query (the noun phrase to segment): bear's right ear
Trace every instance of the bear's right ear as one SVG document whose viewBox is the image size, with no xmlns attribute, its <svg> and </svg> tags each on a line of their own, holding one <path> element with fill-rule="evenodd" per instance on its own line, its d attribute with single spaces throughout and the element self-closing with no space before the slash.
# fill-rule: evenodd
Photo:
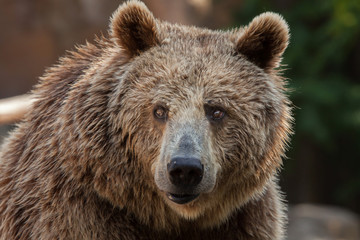
<svg viewBox="0 0 360 240">
<path fill-rule="evenodd" d="M 289 30 L 288 25 L 280 15 L 268 12 L 260 15 L 253 19 L 253 21 L 243 30 L 242 34 L 238 40 L 236 46 L 238 52 L 244 55 L 247 59 L 266 71 L 270 70 L 279 66 L 282 56 L 288 44 L 289 38 Z"/>
<path fill-rule="evenodd" d="M 126 50 L 130 57 L 137 55 L 144 51 L 145 51 L 159 43 L 156 24 L 155 18 L 145 5 L 145 4 L 137 0 L 133 0 L 123 4 L 116 10 L 111 19 L 110 27 L 112 36 L 119 45 Z"/>
</svg>

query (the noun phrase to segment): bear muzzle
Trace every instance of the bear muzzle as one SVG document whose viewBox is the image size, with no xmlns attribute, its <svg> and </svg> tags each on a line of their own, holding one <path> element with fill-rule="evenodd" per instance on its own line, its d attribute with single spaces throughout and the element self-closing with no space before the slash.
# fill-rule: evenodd
<svg viewBox="0 0 360 240">
<path fill-rule="evenodd" d="M 172 123 L 165 133 L 159 158 L 153 163 L 154 169 L 154 178 L 156 185 L 166 199 L 177 204 L 186 204 L 195 200 L 204 193 L 208 193 L 212 191 L 216 183 L 217 161 L 211 154 L 207 128 L 202 121 L 193 121 L 187 121 L 180 123 Z"/>
<path fill-rule="evenodd" d="M 199 159 L 190 157 L 174 157 L 167 165 L 167 172 L 168 178 L 173 186 L 174 185 L 176 189 L 181 194 L 175 193 L 166 193 L 166 196 L 172 201 L 179 204 L 184 204 L 189 202 L 197 198 L 200 194 L 185 194 L 188 192 L 192 192 L 194 188 L 196 188 L 202 180 L 204 171 L 204 167 L 201 163 Z"/>
</svg>

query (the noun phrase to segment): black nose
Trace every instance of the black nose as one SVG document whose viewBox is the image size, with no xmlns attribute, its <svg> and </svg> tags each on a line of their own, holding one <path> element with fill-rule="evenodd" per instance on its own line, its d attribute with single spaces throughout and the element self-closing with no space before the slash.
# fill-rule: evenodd
<svg viewBox="0 0 360 240">
<path fill-rule="evenodd" d="M 171 183 L 178 187 L 186 188 L 189 187 L 193 187 L 197 185 L 201 182 L 203 175 L 203 166 L 199 159 L 195 158 L 185 157 L 176 157 L 171 159 L 171 162 L 167 166 L 169 177 Z"/>
</svg>

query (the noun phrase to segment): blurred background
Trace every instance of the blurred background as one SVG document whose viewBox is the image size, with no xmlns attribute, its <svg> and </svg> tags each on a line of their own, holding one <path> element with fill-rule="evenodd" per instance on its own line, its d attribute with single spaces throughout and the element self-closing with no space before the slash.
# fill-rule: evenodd
<svg viewBox="0 0 360 240">
<path fill-rule="evenodd" d="M 257 0 L 143 0 L 156 17 L 166 21 L 217 29 L 227 29 L 247 24 L 255 16 L 265 11 L 273 11 L 282 14 L 289 24 L 291 31 L 291 42 L 284 56 L 284 74 L 289 80 L 290 96 L 294 104 L 295 129 L 280 178 L 280 181 L 287 200 L 291 206 L 290 215 L 289 239 L 360 239 L 358 216 L 360 212 L 360 0 L 275 0 L 271 1 Z M 0 99 L 27 93 L 38 80 L 46 68 L 52 65 L 68 50 L 74 49 L 74 44 L 84 44 L 86 39 L 91 42 L 95 34 L 106 33 L 111 14 L 122 1 L 109 0 L 0 0 Z M 0 125 L 0 136 L 4 137 L 12 125 Z M 313 231 L 317 238 L 305 235 Z"/>
</svg>

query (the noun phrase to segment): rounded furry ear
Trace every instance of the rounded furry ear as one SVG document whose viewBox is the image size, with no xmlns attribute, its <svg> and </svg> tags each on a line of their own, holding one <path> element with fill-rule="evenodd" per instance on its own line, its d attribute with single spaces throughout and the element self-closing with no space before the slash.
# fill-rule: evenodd
<svg viewBox="0 0 360 240">
<path fill-rule="evenodd" d="M 155 19 L 144 3 L 136 0 L 132 0 L 127 2 L 123 4 L 116 10 L 111 19 L 110 30 L 111 28 L 111 34 L 118 44 L 126 50 L 128 54 L 132 56 L 140 54 L 142 52 L 147 50 L 158 43 L 158 37 Z"/>
<path fill-rule="evenodd" d="M 288 25 L 280 15 L 274 13 L 268 12 L 255 17 L 249 25 L 245 27 L 240 37 L 237 42 L 236 47 L 238 52 L 244 55 L 247 59 L 266 71 L 279 66 L 283 52 L 284 52 L 288 44 L 289 38 L 289 30 Z"/>
</svg>

